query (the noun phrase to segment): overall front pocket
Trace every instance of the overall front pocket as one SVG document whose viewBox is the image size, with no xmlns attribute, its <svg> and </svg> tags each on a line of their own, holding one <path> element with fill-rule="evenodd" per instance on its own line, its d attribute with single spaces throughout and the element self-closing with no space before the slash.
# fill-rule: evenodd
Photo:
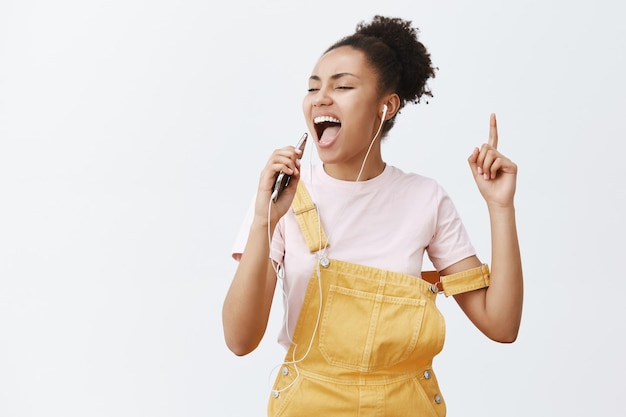
<svg viewBox="0 0 626 417">
<path fill-rule="evenodd" d="M 392 296 L 367 292 L 331 285 L 329 291 L 320 326 L 319 347 L 321 353 L 329 364 L 360 372 L 369 372 L 395 365 L 407 359 L 416 346 L 424 315 L 426 300 Z"/>
</svg>

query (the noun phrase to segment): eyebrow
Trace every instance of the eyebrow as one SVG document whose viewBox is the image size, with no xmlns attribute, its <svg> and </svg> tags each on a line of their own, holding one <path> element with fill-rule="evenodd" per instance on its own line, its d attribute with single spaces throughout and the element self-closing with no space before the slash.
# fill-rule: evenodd
<svg viewBox="0 0 626 417">
<path fill-rule="evenodd" d="M 346 76 L 351 76 L 356 78 L 360 78 L 358 76 L 352 73 L 346 72 L 334 74 L 330 77 L 332 80 L 336 80 L 342 78 Z M 316 75 L 312 75 L 308 78 L 311 80 L 317 81 L 321 81 L 320 77 Z"/>
</svg>

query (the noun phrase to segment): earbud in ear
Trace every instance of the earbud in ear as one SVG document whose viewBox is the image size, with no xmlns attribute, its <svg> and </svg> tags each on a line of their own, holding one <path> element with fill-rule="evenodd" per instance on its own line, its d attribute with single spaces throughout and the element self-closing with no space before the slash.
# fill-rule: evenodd
<svg viewBox="0 0 626 417">
<path fill-rule="evenodd" d="M 388 110 L 388 106 L 385 104 L 382 109 L 383 114 L 382 118 L 383 120 L 386 116 Z"/>
</svg>

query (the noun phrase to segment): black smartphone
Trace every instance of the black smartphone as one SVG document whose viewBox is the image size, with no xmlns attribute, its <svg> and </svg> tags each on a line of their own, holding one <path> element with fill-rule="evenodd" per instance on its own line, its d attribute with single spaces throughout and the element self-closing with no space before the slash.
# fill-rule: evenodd
<svg viewBox="0 0 626 417">
<path fill-rule="evenodd" d="M 286 174 L 281 171 L 281 172 L 277 174 L 274 185 L 274 188 L 271 197 L 275 203 L 281 193 L 288 185 L 292 176 Z M 308 136 L 305 132 L 296 145 L 296 148 L 304 152 L 304 150 Z"/>
</svg>

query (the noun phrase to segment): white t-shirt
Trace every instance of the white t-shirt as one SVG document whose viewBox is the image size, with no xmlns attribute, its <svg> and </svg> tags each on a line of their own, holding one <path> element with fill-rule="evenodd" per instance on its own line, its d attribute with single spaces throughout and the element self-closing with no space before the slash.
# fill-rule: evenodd
<svg viewBox="0 0 626 417">
<path fill-rule="evenodd" d="M 367 181 L 355 182 L 338 180 L 326 174 L 322 166 L 303 167 L 301 177 L 318 209 L 319 216 L 329 243 L 326 254 L 329 258 L 412 275 L 420 277 L 425 250 L 435 269 L 441 270 L 476 253 L 464 226 L 450 198 L 435 180 L 413 173 L 406 173 L 395 167 L 387 165 L 380 175 Z M 289 335 L 293 334 L 308 282 L 314 270 L 318 254 L 310 253 L 293 212 L 289 210 L 278 224 L 273 236 L 270 256 L 285 269 L 283 285 L 288 318 L 278 337 L 279 343 L 287 348 L 290 344 Z M 253 205 L 241 228 L 233 248 L 233 258 L 238 259 L 245 246 L 252 219 Z"/>
</svg>

